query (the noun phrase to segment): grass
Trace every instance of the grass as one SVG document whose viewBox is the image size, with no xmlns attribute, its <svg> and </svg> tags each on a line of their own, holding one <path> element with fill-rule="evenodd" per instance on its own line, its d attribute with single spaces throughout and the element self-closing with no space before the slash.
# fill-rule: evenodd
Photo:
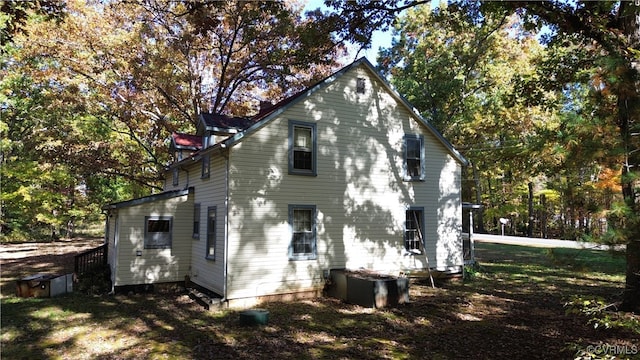
<svg viewBox="0 0 640 360">
<path fill-rule="evenodd" d="M 595 296 L 608 301 L 614 301 L 623 286 L 624 259 L 605 252 L 568 249 L 551 250 L 516 246 L 479 244 L 477 254 L 481 261 L 470 282 L 450 282 L 432 290 L 428 281 L 416 281 L 411 284 L 411 304 L 391 309 L 368 309 L 325 298 L 289 303 L 277 302 L 261 305 L 271 313 L 268 325 L 257 327 L 241 327 L 237 310 L 205 311 L 183 294 L 175 292 L 109 296 L 91 296 L 75 293 L 55 298 L 26 299 L 10 296 L 2 298 L 1 327 L 2 357 L 14 359 L 236 359 L 381 359 L 453 359 L 464 358 L 487 359 L 528 358 L 561 359 L 581 357 L 587 347 L 600 345 L 640 346 L 638 329 L 594 327 L 585 313 L 567 312 L 565 304 L 569 298 Z"/>
</svg>

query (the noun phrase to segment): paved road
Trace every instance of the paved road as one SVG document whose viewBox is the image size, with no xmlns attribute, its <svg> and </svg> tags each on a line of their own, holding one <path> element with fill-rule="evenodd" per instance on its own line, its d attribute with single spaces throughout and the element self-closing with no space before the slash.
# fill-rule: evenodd
<svg viewBox="0 0 640 360">
<path fill-rule="evenodd" d="M 497 243 L 511 245 L 517 245 L 538 247 L 561 248 L 589 249 L 592 250 L 609 250 L 609 246 L 601 244 L 567 240 L 545 239 L 510 236 L 508 236 L 481 234 L 474 234 L 473 237 L 475 242 L 480 242 Z M 620 251 L 626 247 L 622 245 L 619 248 Z"/>
</svg>

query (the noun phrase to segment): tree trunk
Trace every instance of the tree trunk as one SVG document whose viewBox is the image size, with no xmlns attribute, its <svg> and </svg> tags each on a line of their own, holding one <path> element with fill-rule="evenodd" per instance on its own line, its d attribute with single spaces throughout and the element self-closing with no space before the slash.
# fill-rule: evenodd
<svg viewBox="0 0 640 360">
<path fill-rule="evenodd" d="M 632 127 L 633 122 L 629 104 L 637 105 L 638 99 L 637 93 L 630 92 L 626 94 L 633 96 L 619 96 L 618 105 L 618 118 L 620 131 L 626 150 L 626 157 L 621 176 L 623 197 L 625 202 L 631 211 L 629 217 L 625 222 L 625 226 L 627 230 L 628 238 L 626 254 L 627 265 L 626 270 L 626 281 L 622 307 L 623 311 L 629 311 L 640 312 L 640 228 L 640 207 L 636 202 L 636 196 L 635 189 L 637 182 L 634 178 L 632 172 L 637 172 L 640 163 L 634 153 L 638 150 L 633 144 Z M 629 73 L 633 74 L 633 69 L 629 68 Z"/>
<path fill-rule="evenodd" d="M 548 238 L 547 228 L 548 224 L 547 213 L 546 198 L 545 194 L 541 194 L 540 197 L 541 209 L 542 207 L 541 214 L 541 237 L 546 239 L 547 238 Z"/>
<path fill-rule="evenodd" d="M 622 189 L 625 202 L 631 210 L 630 218 L 624 223 L 627 230 L 628 238 L 626 256 L 627 261 L 625 290 L 623 297 L 622 310 L 640 312 L 640 206 L 637 202 L 635 190 L 638 185 L 637 178 L 640 164 L 638 137 L 640 122 L 638 115 L 640 108 L 640 99 L 638 95 L 640 64 L 637 53 L 635 57 L 627 58 L 627 62 L 620 73 L 621 85 L 617 92 L 618 98 L 618 123 L 626 151 L 626 157 L 622 172 Z M 640 44 L 640 7 L 633 3 L 624 1 L 620 3 L 619 13 L 620 27 L 627 40 L 630 48 L 637 49 Z"/>
<path fill-rule="evenodd" d="M 527 233 L 528 237 L 533 237 L 534 227 L 534 221 L 535 217 L 534 216 L 533 195 L 533 183 L 529 181 L 528 186 L 528 229 Z"/>
<path fill-rule="evenodd" d="M 477 168 L 474 162 L 472 165 L 474 182 L 476 187 L 476 193 L 475 198 L 476 204 L 481 204 L 482 202 L 481 185 Z M 484 207 L 481 207 L 477 212 L 477 221 L 474 221 L 474 226 L 476 226 L 479 233 L 485 233 L 484 221 L 483 216 L 484 211 Z"/>
</svg>

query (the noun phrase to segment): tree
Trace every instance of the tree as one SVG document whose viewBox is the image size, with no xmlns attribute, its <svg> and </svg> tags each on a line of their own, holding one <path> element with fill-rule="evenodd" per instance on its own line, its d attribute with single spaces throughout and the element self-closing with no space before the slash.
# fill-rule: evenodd
<svg viewBox="0 0 640 360">
<path fill-rule="evenodd" d="M 623 233 L 627 243 L 627 260 L 626 285 L 622 309 L 640 311 L 640 199 L 637 195 L 640 161 L 639 141 L 640 106 L 638 97 L 640 32 L 640 8 L 630 1 L 612 2 L 582 2 L 547 1 L 543 2 L 485 2 L 480 5 L 481 14 L 515 12 L 521 15 L 529 29 L 540 29 L 543 24 L 551 27 L 553 31 L 547 38 L 549 44 L 553 45 L 554 41 L 564 41 L 568 44 L 588 44 L 586 51 L 600 59 L 600 67 L 596 73 L 590 73 L 590 81 L 594 88 L 593 93 L 612 98 L 614 105 L 611 121 L 619 128 L 618 138 L 624 150 L 621 171 L 622 193 L 627 210 L 620 223 L 625 229 Z M 356 41 L 369 41 L 367 35 L 380 26 L 389 26 L 401 11 L 426 3 L 426 1 L 372 1 L 352 2 L 336 0 L 325 3 L 335 9 L 334 14 L 339 14 L 345 23 L 350 23 L 358 29 L 344 28 L 353 34 L 352 39 Z M 585 73 L 577 70 L 584 69 L 585 64 L 578 55 L 558 60 L 573 60 L 569 62 L 555 61 L 557 71 L 547 84 L 561 90 L 564 85 L 579 82 L 585 79 L 576 79 L 575 75 Z M 362 20 L 374 19 L 368 24 Z"/>
<path fill-rule="evenodd" d="M 162 188 L 163 168 L 169 160 L 166 141 L 172 131 L 192 131 L 200 113 L 210 111 L 241 116 L 254 114 L 261 100 L 277 100 L 328 74 L 337 64 L 334 60 L 343 48 L 331 35 L 300 16 L 300 10 L 278 2 L 205 2 L 154 0 L 110 2 L 68 2 L 58 22 L 47 21 L 37 6 L 12 4 L 24 11 L 12 23 L 20 26 L 12 29 L 0 66 L 3 76 L 0 80 L 0 105 L 3 111 L 2 129 L 8 140 L 3 142 L 3 200 L 14 230 L 65 225 L 71 217 L 84 217 L 73 206 L 84 206 L 84 214 L 90 213 L 89 204 L 100 204 L 144 195 Z M 39 216 L 23 211 L 28 203 L 30 209 L 46 215 Z"/>
<path fill-rule="evenodd" d="M 0 4 L 0 53 L 5 51 L 1 49 L 13 41 L 13 36 L 17 33 L 23 33 L 26 31 L 25 26 L 29 17 L 32 13 L 40 16 L 44 16 L 47 20 L 61 21 L 65 15 L 65 3 L 57 0 L 43 0 L 31 1 L 9 0 L 3 0 Z"/>
<path fill-rule="evenodd" d="M 531 25 L 543 23 L 553 26 L 559 35 L 550 39 L 550 44 L 571 35 L 577 42 L 592 41 L 587 49 L 598 56 L 600 68 L 592 75 L 590 80 L 595 89 L 594 94 L 603 98 L 609 98 L 611 102 L 604 102 L 606 106 L 613 102 L 611 122 L 616 124 L 619 130 L 619 139 L 623 153 L 623 158 L 621 179 L 624 202 L 628 210 L 623 223 L 627 249 L 626 287 L 623 298 L 622 309 L 632 311 L 640 311 L 640 199 L 638 195 L 640 163 L 640 136 L 640 100 L 638 88 L 640 64 L 640 7 L 629 1 L 613 2 L 580 2 L 573 4 L 556 1 L 529 3 L 512 3 L 508 5 L 519 11 L 529 13 Z M 576 80 L 572 74 L 577 74 L 575 66 L 571 71 L 557 72 L 557 83 L 570 83 Z M 583 65 L 576 69 L 584 69 Z"/>
<path fill-rule="evenodd" d="M 519 185 L 527 183 L 543 167 L 547 157 L 539 155 L 546 150 L 539 138 L 541 133 L 547 135 L 557 124 L 556 107 L 531 106 L 513 96 L 518 79 L 535 74 L 535 61 L 545 53 L 534 37 L 520 29 L 518 16 L 505 13 L 481 16 L 477 4 L 454 4 L 432 10 L 427 6 L 417 6 L 408 10 L 396 21 L 393 46 L 381 52 L 378 61 L 397 89 L 441 131 L 473 163 L 473 171 L 467 184 L 474 184 L 478 199 L 483 198 L 485 205 L 483 211 L 495 218 L 510 216 L 516 217 L 518 213 L 515 209 L 520 206 Z M 526 216 L 517 221 L 529 222 Z M 516 198 L 516 204 L 509 200 Z"/>
</svg>

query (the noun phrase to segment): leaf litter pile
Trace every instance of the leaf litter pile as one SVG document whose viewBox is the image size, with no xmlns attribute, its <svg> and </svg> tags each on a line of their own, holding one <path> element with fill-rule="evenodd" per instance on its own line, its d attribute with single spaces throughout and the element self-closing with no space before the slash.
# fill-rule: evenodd
<svg viewBox="0 0 640 360">
<path fill-rule="evenodd" d="M 25 275 L 25 265 L 38 270 L 37 261 L 47 261 L 46 268 L 65 269 L 79 249 L 69 244 L 58 244 L 54 254 L 41 254 L 51 247 L 27 251 L 19 262 L 9 245 L 2 245 L 2 357 L 7 358 L 139 359 L 171 358 L 184 359 L 447 359 L 507 359 L 520 358 L 565 359 L 580 358 L 588 346 L 614 346 L 617 358 L 635 358 L 640 334 L 632 329 L 609 326 L 596 326 L 583 314 L 567 311 L 566 302 L 574 296 L 595 296 L 613 301 L 619 296 L 623 283 L 622 270 L 615 271 L 623 262 L 614 262 L 608 268 L 596 269 L 584 266 L 600 258 L 607 260 L 612 255 L 592 253 L 582 260 L 573 255 L 551 253 L 529 248 L 480 244 L 477 253 L 480 265 L 468 273 L 470 279 L 445 282 L 432 289 L 428 279 L 412 279 L 410 290 L 411 303 L 388 309 L 369 309 L 328 298 L 288 302 L 265 303 L 259 307 L 269 311 L 269 324 L 262 326 L 244 326 L 239 323 L 239 310 L 206 311 L 183 293 L 176 290 L 151 294 L 137 294 L 92 296 L 75 293 L 50 299 L 22 299 L 14 296 L 14 280 Z"/>
</svg>

